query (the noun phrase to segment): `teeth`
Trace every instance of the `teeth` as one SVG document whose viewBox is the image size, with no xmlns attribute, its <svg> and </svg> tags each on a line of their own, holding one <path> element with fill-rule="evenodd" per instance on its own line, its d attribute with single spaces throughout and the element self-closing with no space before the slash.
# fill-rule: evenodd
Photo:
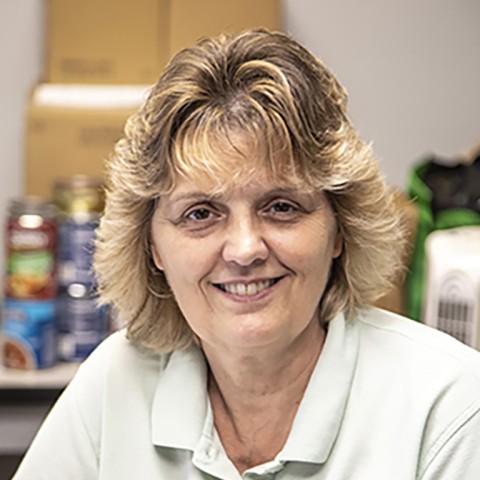
<svg viewBox="0 0 480 480">
<path fill-rule="evenodd" d="M 252 296 L 257 294 L 266 289 L 276 282 L 273 280 L 267 280 L 265 281 L 253 282 L 246 284 L 242 283 L 230 284 L 221 284 L 220 287 L 223 290 L 229 293 L 241 296 Z"/>
</svg>

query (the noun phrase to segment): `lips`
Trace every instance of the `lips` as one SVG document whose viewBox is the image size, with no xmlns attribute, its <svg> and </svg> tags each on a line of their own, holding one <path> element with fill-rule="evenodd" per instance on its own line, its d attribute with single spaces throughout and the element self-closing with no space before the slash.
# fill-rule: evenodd
<svg viewBox="0 0 480 480">
<path fill-rule="evenodd" d="M 283 277 L 278 277 L 278 278 L 263 280 L 248 282 L 237 282 L 219 283 L 215 283 L 214 286 L 227 293 L 238 296 L 243 297 L 255 296 L 261 293 L 272 286 L 279 281 Z"/>
</svg>

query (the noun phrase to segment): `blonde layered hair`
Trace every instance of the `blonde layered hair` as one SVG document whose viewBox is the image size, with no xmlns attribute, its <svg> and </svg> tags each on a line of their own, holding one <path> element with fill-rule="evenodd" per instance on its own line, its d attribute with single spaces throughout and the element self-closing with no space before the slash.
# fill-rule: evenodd
<svg viewBox="0 0 480 480">
<path fill-rule="evenodd" d="M 261 167 L 280 181 L 306 188 L 325 191 L 332 205 L 343 240 L 343 252 L 333 263 L 329 281 L 320 302 L 320 319 L 325 323 L 341 310 L 350 318 L 357 308 L 369 306 L 387 290 L 401 261 L 403 233 L 388 190 L 373 158 L 371 148 L 361 140 L 349 120 L 346 109 L 346 92 L 327 68 L 307 50 L 285 34 L 254 30 L 240 35 L 206 39 L 177 54 L 166 68 L 141 109 L 127 121 L 124 138 L 118 142 L 107 166 L 106 208 L 98 230 L 95 263 L 101 300 L 112 305 L 127 328 L 129 338 L 155 350 L 165 352 L 188 347 L 194 337 L 173 296 L 163 273 L 154 267 L 151 249 L 151 220 L 157 201 L 173 188 L 180 174 L 194 179 L 209 178 L 221 189 L 246 181 Z M 259 154 L 253 162 L 237 139 L 239 135 L 258 150 Z M 226 159 L 233 150 L 238 153 L 234 164 Z"/>
</svg>

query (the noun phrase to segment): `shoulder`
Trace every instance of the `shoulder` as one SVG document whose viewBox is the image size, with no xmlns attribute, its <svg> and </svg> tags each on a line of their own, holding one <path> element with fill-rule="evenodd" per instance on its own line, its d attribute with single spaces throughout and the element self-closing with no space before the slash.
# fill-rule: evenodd
<svg viewBox="0 0 480 480">
<path fill-rule="evenodd" d="M 74 391 L 80 404 L 88 404 L 92 402 L 87 398 L 95 392 L 98 397 L 114 395 L 125 395 L 121 392 L 130 391 L 141 386 L 148 389 L 148 384 L 152 390 L 156 382 L 168 363 L 170 354 L 161 354 L 146 350 L 132 343 L 126 336 L 126 332 L 122 329 L 113 333 L 100 344 L 80 366 L 77 373 L 70 384 L 68 389 Z"/>
<path fill-rule="evenodd" d="M 81 365 L 82 369 L 104 370 L 116 367 L 118 368 L 131 367 L 138 365 L 153 363 L 158 364 L 165 364 L 168 360 L 169 354 L 160 354 L 143 348 L 130 341 L 127 337 L 125 329 L 121 329 L 108 336 L 92 353 Z"/>
<path fill-rule="evenodd" d="M 377 418 L 381 417 L 383 411 L 387 412 L 386 419 L 398 418 L 398 428 L 406 430 L 412 427 L 421 441 L 420 452 L 420 464 L 426 466 L 443 451 L 447 451 L 461 439 L 478 429 L 480 418 L 480 352 L 433 328 L 420 323 L 380 309 L 368 309 L 358 314 L 359 346 L 355 391 L 362 392 L 363 404 L 373 405 Z"/>
<path fill-rule="evenodd" d="M 428 370 L 433 376 L 437 371 L 444 376 L 448 373 L 467 376 L 480 387 L 480 352 L 458 341 L 451 336 L 418 322 L 384 310 L 374 308 L 363 311 L 358 316 L 358 321 L 360 328 L 360 343 L 370 347 L 375 343 L 375 349 L 387 357 L 394 356 L 402 363 L 408 365 L 415 363 L 420 370 Z M 447 367 L 447 370 L 440 370 Z"/>
<path fill-rule="evenodd" d="M 112 334 L 99 345 L 81 365 L 69 388 L 86 392 L 87 397 L 92 389 L 98 391 L 101 396 L 111 399 L 118 397 L 126 399 L 137 394 L 146 398 L 153 397 L 156 387 L 165 383 L 165 378 L 170 378 L 180 369 L 187 371 L 202 368 L 203 358 L 198 347 L 194 345 L 187 349 L 166 353 L 160 353 L 147 349 L 128 339 L 126 335 L 126 331 L 122 329 Z"/>
<path fill-rule="evenodd" d="M 419 407 L 429 411 L 433 408 L 443 410 L 448 416 L 463 412 L 473 404 L 480 405 L 480 352 L 463 344 L 452 337 L 433 328 L 398 315 L 377 309 L 368 309 L 358 315 L 359 345 L 357 368 L 358 379 L 365 385 L 380 383 L 399 393 L 398 402 L 412 402 Z"/>
<path fill-rule="evenodd" d="M 132 366 L 154 364 L 159 365 L 164 367 L 168 362 L 170 354 L 163 354 L 144 348 L 128 339 L 124 328 L 113 333 L 104 340 L 94 351 L 86 361 L 85 364 L 95 364 L 95 366 L 104 365 L 110 368 L 117 366 L 121 368 Z"/>
</svg>

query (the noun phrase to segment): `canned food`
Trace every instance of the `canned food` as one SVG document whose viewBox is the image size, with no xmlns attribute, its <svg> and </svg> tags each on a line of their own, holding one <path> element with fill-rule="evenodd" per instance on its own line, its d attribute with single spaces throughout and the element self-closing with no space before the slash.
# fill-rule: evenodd
<svg viewBox="0 0 480 480">
<path fill-rule="evenodd" d="M 56 294 L 56 259 L 57 237 L 56 209 L 53 204 L 37 197 L 25 197 L 27 198 L 12 200 L 9 204 L 6 231 L 6 261 L 7 267 L 5 283 L 5 292 L 7 297 L 22 299 L 42 299 L 53 298 Z"/>
<path fill-rule="evenodd" d="M 58 342 L 58 352 L 60 360 L 69 361 L 80 361 L 85 359 L 109 333 L 110 324 L 108 307 L 98 305 L 97 299 L 90 294 L 85 286 L 80 284 L 71 284 L 68 289 L 59 296 Z"/>
<path fill-rule="evenodd" d="M 101 180 L 84 175 L 77 175 L 59 180 L 54 185 L 54 200 L 59 212 L 58 225 L 59 232 L 58 263 L 58 285 L 61 290 L 67 289 L 72 284 L 83 284 L 91 290 L 95 284 L 92 266 L 94 249 L 95 231 L 98 225 L 100 212 L 103 210 L 104 200 Z"/>
<path fill-rule="evenodd" d="M 57 258 L 58 266 L 58 286 L 60 290 L 66 289 L 70 285 L 74 283 L 79 283 L 87 286 L 89 290 L 93 290 L 95 284 L 95 280 L 92 266 L 94 249 L 95 231 L 98 225 L 98 218 L 86 218 L 84 222 L 73 218 L 64 218 L 59 221 L 58 230 L 58 254 Z"/>
<path fill-rule="evenodd" d="M 60 214 L 70 216 L 77 216 L 81 217 L 85 215 L 98 214 L 102 212 L 104 205 L 104 194 L 101 180 L 87 175 L 76 175 L 57 180 L 54 185 L 54 202 L 59 210 Z"/>
<path fill-rule="evenodd" d="M 31 370 L 52 367 L 56 361 L 56 300 L 27 300 L 5 299 L 3 306 L 2 351 L 3 363 L 5 367 L 26 370 Z"/>
</svg>

